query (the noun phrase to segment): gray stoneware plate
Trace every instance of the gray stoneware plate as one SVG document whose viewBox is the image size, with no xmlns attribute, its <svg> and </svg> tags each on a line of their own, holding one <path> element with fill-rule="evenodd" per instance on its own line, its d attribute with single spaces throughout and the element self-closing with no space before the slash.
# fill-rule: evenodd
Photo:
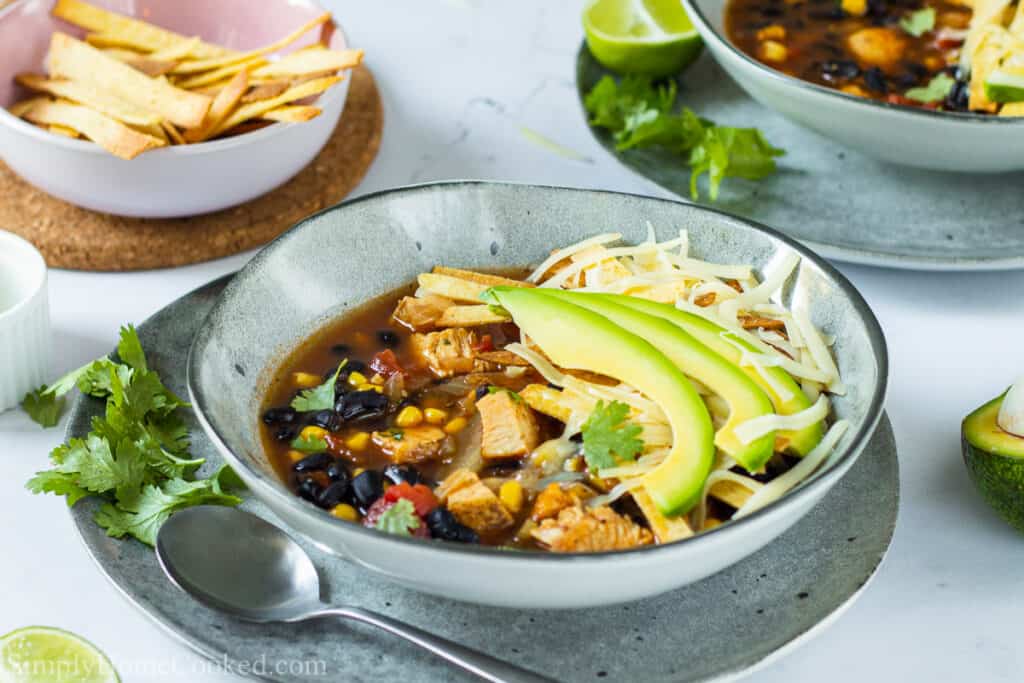
<svg viewBox="0 0 1024 683">
<path fill-rule="evenodd" d="M 201 425 L 255 496 L 268 505 L 291 528 L 327 548 L 410 588 L 471 602 L 520 608 L 578 608 L 629 602 L 694 583 L 750 555 L 799 520 L 852 465 L 868 441 L 882 413 L 888 373 L 886 344 L 875 316 L 854 287 L 830 265 L 799 244 L 764 227 L 702 207 L 668 200 L 619 193 L 554 187 L 461 181 L 392 189 L 347 202 L 310 217 L 261 251 L 227 287 L 193 341 L 188 370 L 189 394 Z M 552 250 L 600 233 L 618 231 L 627 244 L 645 240 L 649 222 L 663 241 L 687 228 L 691 255 L 711 261 L 750 264 L 761 278 L 769 277 L 792 255 L 801 261 L 780 286 L 779 302 L 806 311 L 814 323 L 837 340 L 833 349 L 847 392 L 831 401 L 837 417 L 851 424 L 824 466 L 786 495 L 752 514 L 681 542 L 602 553 L 509 552 L 480 545 L 433 543 L 381 533 L 343 521 L 295 495 L 275 474 L 260 440 L 262 407 L 272 375 L 285 356 L 316 330 L 371 299 L 403 287 L 437 264 L 467 268 L 520 267 L 541 262 Z"/>
<path fill-rule="evenodd" d="M 719 124 L 761 128 L 772 143 L 787 150 L 775 175 L 757 183 L 731 178 L 723 183 L 721 196 L 712 207 L 764 223 L 810 246 L 822 255 L 842 261 L 905 269 L 952 270 L 998 270 L 1024 267 L 1024 172 L 992 174 L 958 174 L 921 170 L 879 162 L 798 126 L 753 100 L 720 68 L 707 53 L 680 78 L 679 102 Z M 650 149 L 616 153 L 611 137 L 605 130 L 591 129 L 598 141 L 625 166 L 689 202 L 689 168 L 672 155 Z M 577 85 L 581 99 L 607 71 L 591 56 L 584 43 L 577 56 Z"/>
<path fill-rule="evenodd" d="M 693 586 L 629 605 L 574 611 L 526 611 L 481 607 L 426 595 L 394 585 L 369 572 L 324 553 L 300 539 L 323 575 L 329 600 L 337 604 L 352 603 L 383 612 L 564 681 L 612 681 L 658 683 L 733 678 L 781 656 L 818 633 L 856 599 L 877 570 L 891 540 L 898 508 L 898 464 L 890 422 L 884 416 L 873 438 L 854 467 L 809 514 L 776 541 L 744 561 Z M 238 667 L 247 662 L 266 672 L 258 678 L 281 681 L 345 680 L 356 683 L 391 679 L 413 683 L 472 680 L 412 647 L 375 631 L 327 622 L 306 625 L 258 626 L 236 621 L 194 603 L 164 578 L 152 550 L 136 542 L 110 539 L 92 520 L 97 502 L 87 498 L 70 511 L 90 555 L 125 597 L 167 632 L 207 658 Z M 138 330 L 152 366 L 179 395 L 185 392 L 186 352 L 194 334 L 228 280 L 223 278 L 187 295 L 150 318 Z M 70 416 L 67 437 L 82 437 L 89 431 L 89 420 L 103 410 L 102 400 L 79 397 Z M 207 469 L 220 465 L 222 459 L 190 416 L 194 454 L 208 458 Z M 264 506 L 250 496 L 242 508 L 281 524 Z M 301 668 L 306 661 L 311 674 L 270 674 L 279 666 Z"/>
</svg>

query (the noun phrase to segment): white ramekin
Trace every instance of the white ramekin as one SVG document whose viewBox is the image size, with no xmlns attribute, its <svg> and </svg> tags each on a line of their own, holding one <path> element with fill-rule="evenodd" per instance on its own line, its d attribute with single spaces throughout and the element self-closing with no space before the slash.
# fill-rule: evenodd
<svg viewBox="0 0 1024 683">
<path fill-rule="evenodd" d="M 19 404 L 26 393 L 42 385 L 48 378 L 52 345 L 48 304 L 46 263 L 42 256 L 30 243 L 11 233 L 0 230 L 0 413 Z"/>
</svg>

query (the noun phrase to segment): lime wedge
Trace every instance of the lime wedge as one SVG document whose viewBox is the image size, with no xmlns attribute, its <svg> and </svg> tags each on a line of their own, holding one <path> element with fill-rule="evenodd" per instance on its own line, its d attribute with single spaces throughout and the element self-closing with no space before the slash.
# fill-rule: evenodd
<svg viewBox="0 0 1024 683">
<path fill-rule="evenodd" d="M 704 44 L 678 0 L 595 0 L 584 10 L 583 21 L 588 47 L 596 59 L 607 68 L 621 73 L 649 75 L 655 77 L 675 75 L 697 59 Z"/>
<path fill-rule="evenodd" d="M 90 643 L 70 632 L 48 627 L 28 627 L 11 632 L 0 638 L 0 681 L 7 683 L 119 683 L 120 679 L 108 658 Z"/>
</svg>

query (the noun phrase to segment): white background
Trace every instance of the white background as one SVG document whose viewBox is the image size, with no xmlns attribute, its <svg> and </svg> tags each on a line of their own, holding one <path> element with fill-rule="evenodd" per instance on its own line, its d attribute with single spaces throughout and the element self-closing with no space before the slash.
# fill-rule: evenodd
<svg viewBox="0 0 1024 683">
<path fill-rule="evenodd" d="M 1019 647 L 1024 581 L 1024 541 L 981 503 L 968 481 L 959 454 L 959 422 L 967 412 L 1000 392 L 1024 367 L 1022 354 L 1024 273 L 982 274 L 911 273 L 840 265 L 841 270 L 859 287 L 882 321 L 890 344 L 892 372 L 888 405 L 900 450 L 902 505 L 895 539 L 885 565 L 859 602 L 819 638 L 754 676 L 755 681 L 1024 680 L 1024 651 Z M 628 173 L 598 147 L 582 122 L 573 84 L 574 56 L 581 37 L 578 2 L 416 0 L 377 2 L 329 1 L 356 45 L 364 47 L 385 99 L 387 124 L 380 156 L 356 194 L 414 182 L 451 178 L 485 178 L 604 188 L 659 195 L 659 189 Z M 22 484 L 47 462 L 47 453 L 61 439 L 61 430 L 42 431 L 18 410 L 0 416 L 0 633 L 31 624 L 51 624 L 83 634 L 110 655 L 128 682 L 179 679 L 204 683 L 237 679 L 222 673 L 191 675 L 201 661 L 162 632 L 120 598 L 85 553 L 61 500 L 28 495 Z M 51 273 L 51 298 L 56 346 L 55 375 L 110 351 L 122 322 L 137 323 L 191 289 L 243 265 L 251 253 L 199 266 L 136 274 Z M 569 160 L 525 139 L 522 125 L 586 156 L 586 161 Z M 179 675 L 158 675 L 172 667 Z"/>
</svg>

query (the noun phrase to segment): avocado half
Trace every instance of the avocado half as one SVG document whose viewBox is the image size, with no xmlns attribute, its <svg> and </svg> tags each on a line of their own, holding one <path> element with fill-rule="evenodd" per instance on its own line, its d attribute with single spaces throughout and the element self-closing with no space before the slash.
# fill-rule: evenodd
<svg viewBox="0 0 1024 683">
<path fill-rule="evenodd" d="M 567 368 L 596 372 L 630 384 L 661 407 L 669 421 L 673 436 L 673 446 L 665 459 L 644 477 L 644 487 L 662 514 L 669 516 L 687 513 L 699 500 L 714 461 L 714 430 L 708 410 L 686 375 L 655 346 L 597 313 L 534 289 L 514 287 L 493 287 L 483 294 L 485 300 L 506 310 L 516 324 L 555 364 Z"/>
<path fill-rule="evenodd" d="M 1018 530 L 1024 532 L 1024 438 L 1008 433 L 996 422 L 1005 394 L 980 407 L 965 418 L 962 425 L 962 453 L 968 473 L 982 497 L 1001 517 Z"/>
</svg>

